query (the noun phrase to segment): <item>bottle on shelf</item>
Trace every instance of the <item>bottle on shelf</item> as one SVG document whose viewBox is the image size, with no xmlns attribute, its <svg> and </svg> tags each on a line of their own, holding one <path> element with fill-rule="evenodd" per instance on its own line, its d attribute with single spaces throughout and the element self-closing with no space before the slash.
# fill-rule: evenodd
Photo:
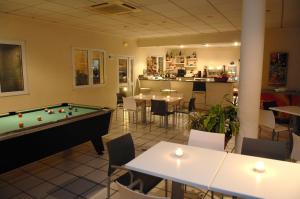
<svg viewBox="0 0 300 199">
<path fill-rule="evenodd" d="M 170 61 L 170 58 L 168 52 L 166 54 L 166 61 Z"/>
<path fill-rule="evenodd" d="M 207 78 L 207 66 L 204 66 L 203 77 L 203 78 Z"/>
</svg>

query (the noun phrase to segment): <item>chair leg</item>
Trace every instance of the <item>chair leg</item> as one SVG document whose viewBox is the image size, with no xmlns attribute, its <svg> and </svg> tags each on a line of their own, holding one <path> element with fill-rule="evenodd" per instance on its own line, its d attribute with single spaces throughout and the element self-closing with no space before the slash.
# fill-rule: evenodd
<svg viewBox="0 0 300 199">
<path fill-rule="evenodd" d="M 118 107 L 117 105 L 116 110 L 115 114 L 116 112 L 116 121 L 117 119 Z"/>
<path fill-rule="evenodd" d="M 169 196 L 168 195 L 168 181 L 169 180 L 165 179 L 165 197 Z"/>
<path fill-rule="evenodd" d="M 211 198 L 214 199 L 214 193 L 215 192 L 211 191 Z"/>
<path fill-rule="evenodd" d="M 151 128 L 152 118 L 152 114 L 150 112 L 150 117 L 149 126 L 149 130 L 151 133 Z"/>
<path fill-rule="evenodd" d="M 274 142 L 274 138 L 276 134 L 275 130 L 273 130 L 272 133 L 272 139 Z"/>
<path fill-rule="evenodd" d="M 111 179 L 109 175 L 107 178 L 107 197 L 105 198 L 110 199 L 110 189 Z"/>
<path fill-rule="evenodd" d="M 125 121 L 125 110 L 123 108 L 123 125 Z"/>
<path fill-rule="evenodd" d="M 138 111 L 136 109 L 135 113 L 136 117 L 136 128 L 137 130 L 138 118 Z"/>
</svg>

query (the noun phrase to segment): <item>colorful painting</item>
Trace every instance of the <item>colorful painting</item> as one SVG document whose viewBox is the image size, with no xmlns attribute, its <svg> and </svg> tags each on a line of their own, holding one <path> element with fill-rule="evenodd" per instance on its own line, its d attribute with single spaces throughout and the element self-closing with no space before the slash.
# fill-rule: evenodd
<svg viewBox="0 0 300 199">
<path fill-rule="evenodd" d="M 288 60 L 288 53 L 278 52 L 273 52 L 275 53 L 271 53 L 270 61 L 269 76 L 269 85 L 272 86 L 285 86 L 287 82 L 287 78 Z"/>
</svg>

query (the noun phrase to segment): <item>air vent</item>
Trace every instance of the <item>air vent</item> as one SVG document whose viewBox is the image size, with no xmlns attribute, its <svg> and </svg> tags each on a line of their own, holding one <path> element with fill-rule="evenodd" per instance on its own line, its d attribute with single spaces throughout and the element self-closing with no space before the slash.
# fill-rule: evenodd
<svg viewBox="0 0 300 199">
<path fill-rule="evenodd" d="M 125 3 L 121 1 L 107 1 L 107 2 L 91 6 L 90 8 L 94 11 L 100 14 L 106 14 L 104 15 L 113 14 L 124 14 L 134 12 L 138 12 L 141 10 L 134 6 L 127 3 Z"/>
</svg>

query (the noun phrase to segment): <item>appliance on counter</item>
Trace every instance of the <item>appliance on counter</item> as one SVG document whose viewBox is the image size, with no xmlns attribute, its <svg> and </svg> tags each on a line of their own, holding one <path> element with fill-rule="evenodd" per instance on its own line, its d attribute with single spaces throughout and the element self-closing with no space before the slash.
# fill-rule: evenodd
<svg viewBox="0 0 300 199">
<path fill-rule="evenodd" d="M 184 69 L 178 69 L 177 76 L 178 77 L 184 77 L 186 74 L 186 70 Z"/>
</svg>

